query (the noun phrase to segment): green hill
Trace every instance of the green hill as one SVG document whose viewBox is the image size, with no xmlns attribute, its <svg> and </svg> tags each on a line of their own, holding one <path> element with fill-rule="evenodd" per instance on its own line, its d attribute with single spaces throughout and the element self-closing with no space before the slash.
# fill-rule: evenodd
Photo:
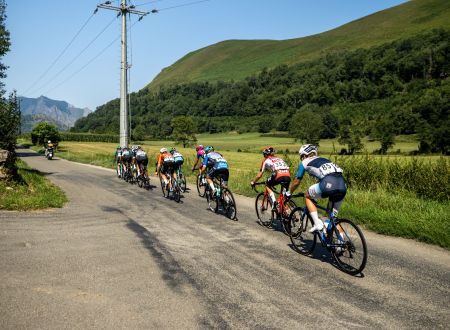
<svg viewBox="0 0 450 330">
<path fill-rule="evenodd" d="M 270 40 L 230 40 L 221 42 L 190 53 L 185 56 L 171 66 L 164 69 L 148 86 L 151 90 L 163 85 L 202 81 L 219 81 L 240 80 L 259 72 L 264 68 L 273 68 L 281 64 L 295 64 L 315 59 L 329 51 L 346 49 L 367 48 L 398 39 L 412 36 L 422 31 L 437 28 L 450 28 L 450 0 L 413 0 L 404 4 L 378 12 L 323 33 L 307 37 L 280 41 Z"/>
</svg>

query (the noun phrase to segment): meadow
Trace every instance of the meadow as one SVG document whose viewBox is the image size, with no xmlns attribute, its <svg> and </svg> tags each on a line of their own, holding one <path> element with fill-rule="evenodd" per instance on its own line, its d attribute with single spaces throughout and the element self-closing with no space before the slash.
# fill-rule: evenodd
<svg viewBox="0 0 450 330">
<path fill-rule="evenodd" d="M 349 186 L 349 191 L 340 212 L 340 216 L 351 218 L 364 227 L 382 234 L 404 237 L 438 245 L 450 249 L 450 230 L 449 193 L 450 161 L 449 157 L 431 156 L 415 157 L 391 154 L 387 156 L 365 154 L 353 156 L 339 156 L 331 155 L 338 142 L 325 140 L 320 142 L 320 151 L 325 157 L 330 157 L 343 167 Z M 230 166 L 230 186 L 233 192 L 248 196 L 256 196 L 255 192 L 251 190 L 250 182 L 256 175 L 262 160 L 261 148 L 268 145 L 274 146 L 291 166 L 291 175 L 295 174 L 299 161 L 296 151 L 300 145 L 289 138 L 281 137 L 261 136 L 257 133 L 210 134 L 198 135 L 198 142 L 207 145 L 212 145 L 225 156 Z M 113 155 L 117 144 L 111 143 L 61 142 L 55 157 L 107 167 L 114 168 Z M 149 172 L 153 174 L 155 160 L 162 146 L 170 147 L 174 145 L 174 141 L 144 141 L 141 145 L 149 156 Z M 176 147 L 185 157 L 184 171 L 190 183 L 195 183 L 196 176 L 190 170 L 195 160 L 195 149 Z M 415 150 L 414 142 L 406 139 L 401 146 L 405 150 Z M 303 190 L 313 183 L 311 178 L 306 178 L 299 188 Z M 374 150 L 379 146 L 367 144 L 365 150 Z M 300 199 L 296 201 L 302 203 Z"/>
</svg>

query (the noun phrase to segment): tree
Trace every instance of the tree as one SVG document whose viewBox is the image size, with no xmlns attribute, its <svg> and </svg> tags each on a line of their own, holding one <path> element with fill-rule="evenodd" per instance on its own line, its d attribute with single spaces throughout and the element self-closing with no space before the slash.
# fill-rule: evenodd
<svg viewBox="0 0 450 330">
<path fill-rule="evenodd" d="M 395 140 L 395 128 L 394 123 L 391 118 L 385 116 L 378 119 L 375 124 L 373 128 L 373 136 L 381 143 L 380 152 L 382 154 L 386 154 L 388 149 L 393 147 Z"/>
<path fill-rule="evenodd" d="M 56 143 L 60 141 L 60 136 L 58 130 L 56 126 L 48 123 L 46 122 L 40 122 L 33 127 L 31 134 L 32 143 L 36 145 L 43 145 L 49 140 L 53 141 L 52 142 L 52 143 Z"/>
<path fill-rule="evenodd" d="M 183 147 L 185 147 L 189 144 L 198 140 L 195 135 L 196 131 L 196 127 L 192 118 L 187 116 L 179 116 L 171 119 L 171 125 L 173 130 L 172 135 L 176 142 L 183 144 Z"/>
<path fill-rule="evenodd" d="M 313 112 L 313 109 L 316 109 L 316 105 L 306 104 L 293 116 L 289 128 L 289 133 L 297 140 L 299 140 L 303 143 L 309 143 L 319 145 L 320 138 L 321 134 L 324 129 L 324 125 L 322 120 L 322 116 L 316 112 Z"/>
<path fill-rule="evenodd" d="M 344 121 L 340 126 L 338 142 L 341 144 L 348 144 L 348 153 L 351 154 L 363 148 L 363 144 L 361 140 L 362 134 L 362 130 L 359 124 L 353 124 L 349 121 Z"/>
<path fill-rule="evenodd" d="M 16 167 L 15 162 L 16 160 L 15 147 L 18 131 L 20 127 L 20 111 L 15 92 L 10 95 L 8 99 L 5 98 L 5 90 L 3 81 L 0 81 L 0 149 L 8 150 L 8 156 L 5 163 L 5 167 L 8 173 L 12 175 L 16 174 Z M 6 5 L 4 0 L 0 0 L 0 58 L 2 58 L 9 50 L 10 45 L 9 34 L 5 27 L 6 14 L 5 13 Z M 6 66 L 0 62 L 0 78 L 6 78 Z"/>
</svg>

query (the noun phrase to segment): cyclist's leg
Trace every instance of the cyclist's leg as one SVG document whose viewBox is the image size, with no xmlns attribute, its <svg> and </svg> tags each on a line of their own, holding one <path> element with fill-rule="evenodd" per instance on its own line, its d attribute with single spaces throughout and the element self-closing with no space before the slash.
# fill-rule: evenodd
<svg viewBox="0 0 450 330">
<path fill-rule="evenodd" d="M 313 202 L 313 199 L 321 198 L 321 193 L 322 193 L 319 186 L 319 183 L 317 183 L 313 185 L 306 191 L 305 192 L 304 196 L 305 198 L 305 202 L 310 214 L 311 218 L 314 222 L 314 226 L 310 229 L 310 232 L 323 229 L 323 222 L 319 219 L 318 215 L 317 208 Z"/>
</svg>

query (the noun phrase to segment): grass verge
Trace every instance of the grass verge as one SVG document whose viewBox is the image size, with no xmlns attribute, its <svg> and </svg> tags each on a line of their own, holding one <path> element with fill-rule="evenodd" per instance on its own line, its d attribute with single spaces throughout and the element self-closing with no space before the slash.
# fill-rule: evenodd
<svg viewBox="0 0 450 330">
<path fill-rule="evenodd" d="M 11 179 L 7 180 L 0 180 L 0 210 L 18 210 L 23 211 L 49 208 L 62 207 L 67 201 L 65 194 L 57 187 L 48 181 L 42 173 L 29 167 L 23 162 L 23 161 L 19 160 L 17 162 L 19 178 L 15 180 Z"/>
</svg>

